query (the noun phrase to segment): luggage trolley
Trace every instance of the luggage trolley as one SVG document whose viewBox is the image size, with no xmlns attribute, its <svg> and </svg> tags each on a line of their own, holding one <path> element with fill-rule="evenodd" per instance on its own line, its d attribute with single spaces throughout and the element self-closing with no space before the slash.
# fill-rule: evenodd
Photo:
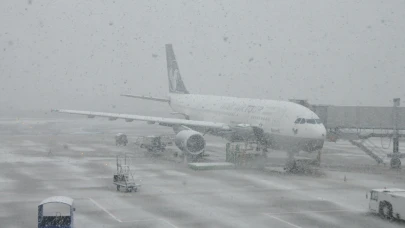
<svg viewBox="0 0 405 228">
<path fill-rule="evenodd" d="M 125 188 L 126 191 L 129 192 L 135 191 L 136 192 L 140 186 L 140 185 L 136 184 L 132 173 L 130 170 L 130 158 L 125 154 L 123 155 L 117 155 L 116 162 L 117 160 L 117 170 L 116 174 L 114 174 L 113 178 L 113 182 L 117 187 L 117 191 L 120 191 L 121 188 Z"/>
</svg>

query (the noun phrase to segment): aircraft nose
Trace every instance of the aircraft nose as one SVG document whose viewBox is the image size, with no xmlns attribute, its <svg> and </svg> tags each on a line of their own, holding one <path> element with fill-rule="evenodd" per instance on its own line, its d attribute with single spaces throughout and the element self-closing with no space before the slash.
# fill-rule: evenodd
<svg viewBox="0 0 405 228">
<path fill-rule="evenodd" d="M 320 125 L 313 125 L 312 129 L 311 130 L 311 134 L 313 138 L 318 139 L 325 139 L 326 137 L 326 130 L 323 124 L 318 124 Z"/>
<path fill-rule="evenodd" d="M 312 130 L 312 139 L 307 142 L 307 148 L 306 150 L 311 152 L 314 151 L 322 149 L 323 147 L 326 136 L 326 130 L 323 124 L 319 124 L 321 125 L 314 126 Z"/>
<path fill-rule="evenodd" d="M 324 125 L 322 123 L 320 126 L 320 134 L 323 139 L 327 138 L 326 137 L 326 129 Z"/>
</svg>

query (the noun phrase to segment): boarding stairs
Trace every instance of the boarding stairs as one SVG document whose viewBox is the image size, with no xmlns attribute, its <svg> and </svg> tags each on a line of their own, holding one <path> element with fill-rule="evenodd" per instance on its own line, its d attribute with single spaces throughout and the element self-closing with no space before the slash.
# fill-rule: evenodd
<svg viewBox="0 0 405 228">
<path fill-rule="evenodd" d="M 131 160 L 127 155 L 127 154 L 122 155 L 117 155 L 117 172 L 114 174 L 113 178 L 113 182 L 116 186 L 117 187 L 117 191 L 120 191 L 120 188 L 124 188 L 127 192 L 137 191 L 137 190 L 140 185 L 136 184 L 132 173 L 130 169 L 130 166 Z"/>
<path fill-rule="evenodd" d="M 384 161 L 387 157 L 387 153 L 385 152 L 380 148 L 374 144 L 374 143 L 367 139 L 356 140 L 350 139 L 349 142 L 353 145 L 357 146 L 359 148 L 372 158 L 379 164 L 385 164 L 385 161 Z"/>
<path fill-rule="evenodd" d="M 348 129 L 340 130 L 342 129 L 337 129 L 332 133 L 336 135 L 341 139 L 348 140 L 351 144 L 357 147 L 363 151 L 372 158 L 379 164 L 385 164 L 385 159 L 387 158 L 387 154 L 381 147 L 377 146 L 370 140 L 368 139 L 371 137 L 374 132 L 373 133 L 361 132 L 361 129 Z"/>
</svg>

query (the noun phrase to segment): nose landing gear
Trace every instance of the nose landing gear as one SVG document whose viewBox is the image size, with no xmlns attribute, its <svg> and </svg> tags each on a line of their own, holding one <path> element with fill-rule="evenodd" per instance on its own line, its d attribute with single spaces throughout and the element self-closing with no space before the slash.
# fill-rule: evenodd
<svg viewBox="0 0 405 228">
<path fill-rule="evenodd" d="M 288 155 L 287 160 L 285 165 L 284 170 L 288 172 L 293 172 L 297 170 L 297 164 L 295 158 L 296 157 L 294 157 L 297 152 L 293 151 L 288 151 Z"/>
</svg>

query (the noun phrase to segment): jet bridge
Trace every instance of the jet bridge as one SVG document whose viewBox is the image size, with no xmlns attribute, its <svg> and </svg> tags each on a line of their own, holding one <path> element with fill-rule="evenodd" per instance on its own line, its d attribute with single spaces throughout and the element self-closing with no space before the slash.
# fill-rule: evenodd
<svg viewBox="0 0 405 228">
<path fill-rule="evenodd" d="M 328 131 L 326 136 L 330 141 L 334 141 L 338 139 L 342 139 L 347 140 L 362 150 L 371 157 L 378 163 L 384 163 L 385 158 L 391 158 L 390 164 L 392 168 L 399 168 L 401 164 L 400 158 L 405 157 L 405 154 L 399 153 L 399 137 L 405 137 L 405 107 L 400 107 L 400 102 L 399 98 L 395 98 L 393 107 L 354 106 L 311 105 L 308 101 L 304 100 L 291 99 L 290 101 L 300 104 L 310 109 L 316 113 L 322 121 Z M 367 140 L 372 137 L 387 137 L 393 140 L 393 153 L 389 154 L 384 151 L 369 140 Z"/>
<path fill-rule="evenodd" d="M 359 129 L 392 130 L 394 129 L 394 122 L 393 107 L 381 107 L 359 106 L 339 106 L 317 105 L 313 105 L 312 109 L 320 118 L 324 124 L 327 129 L 333 129 L 337 128 L 342 129 Z M 397 130 L 405 130 L 405 107 L 397 107 Z"/>
</svg>

